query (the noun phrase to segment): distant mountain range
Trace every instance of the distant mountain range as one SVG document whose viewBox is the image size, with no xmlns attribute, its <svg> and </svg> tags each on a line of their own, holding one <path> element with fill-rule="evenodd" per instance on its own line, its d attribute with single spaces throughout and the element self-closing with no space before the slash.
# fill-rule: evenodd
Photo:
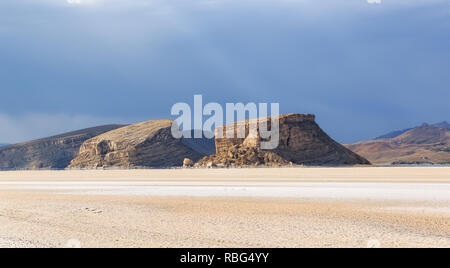
<svg viewBox="0 0 450 268">
<path fill-rule="evenodd" d="M 407 129 L 394 131 L 384 135 L 380 136 L 374 139 L 377 140 L 384 139 L 388 139 L 395 138 L 415 128 L 409 128 Z M 450 130 L 450 124 L 447 122 L 445 121 L 443 122 L 431 125 L 429 126 L 440 128 L 445 128 L 449 130 Z M 429 125 L 425 123 L 421 126 L 427 126 Z"/>
<path fill-rule="evenodd" d="M 359 154 L 375 164 L 392 164 L 396 165 L 403 164 L 450 164 L 450 125 L 446 122 L 435 124 L 424 124 L 418 127 L 392 132 L 370 141 L 362 142 L 346 146 L 351 150 Z"/>
<path fill-rule="evenodd" d="M 0 143 L 0 147 L 5 146 L 9 145 L 7 144 Z"/>
</svg>

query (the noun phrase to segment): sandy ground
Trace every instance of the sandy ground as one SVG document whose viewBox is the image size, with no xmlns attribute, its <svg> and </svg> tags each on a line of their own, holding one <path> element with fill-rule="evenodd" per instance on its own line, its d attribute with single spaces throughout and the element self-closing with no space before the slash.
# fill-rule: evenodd
<svg viewBox="0 0 450 268">
<path fill-rule="evenodd" d="M 292 168 L 284 169 L 181 170 L 91 171 L 52 171 L 0 172 L 0 247 L 235 247 L 450 247 L 450 168 Z"/>
</svg>

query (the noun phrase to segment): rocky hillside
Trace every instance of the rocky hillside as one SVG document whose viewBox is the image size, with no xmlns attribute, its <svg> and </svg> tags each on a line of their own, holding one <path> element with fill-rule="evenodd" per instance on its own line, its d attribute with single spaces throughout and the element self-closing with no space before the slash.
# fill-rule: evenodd
<svg viewBox="0 0 450 268">
<path fill-rule="evenodd" d="M 13 145 L 9 145 L 0 147 L 0 170 L 25 169 L 62 169 L 67 167 L 72 159 L 75 158 L 79 151 L 80 146 L 87 140 L 91 138 L 106 132 L 122 127 L 122 125 L 106 125 L 77 131 L 38 140 Z"/>
<path fill-rule="evenodd" d="M 70 164 L 70 168 L 86 168 L 109 167 L 134 168 L 135 167 L 165 167 L 182 166 L 184 158 L 189 158 L 196 161 L 206 155 L 191 148 L 198 145 L 190 143 L 190 146 L 184 145 L 190 141 L 172 138 L 171 129 L 173 121 L 167 120 L 155 120 L 128 126 L 108 132 L 87 141 L 81 146 L 79 154 Z"/>
<path fill-rule="evenodd" d="M 213 165 L 220 166 L 284 166 L 293 164 L 312 165 L 327 165 L 331 166 L 340 165 L 347 165 L 370 164 L 367 160 L 351 151 L 333 140 L 316 124 L 314 115 L 288 114 L 279 116 L 280 128 L 280 138 L 278 148 L 268 151 L 261 151 L 259 145 L 261 141 L 259 133 L 259 128 L 256 138 L 249 135 L 249 125 L 251 121 L 240 122 L 216 129 L 216 137 L 221 133 L 226 137 L 226 133 L 230 131 L 236 133 L 239 126 L 244 126 L 246 131 L 247 138 L 243 139 L 236 138 L 216 138 L 216 150 L 216 155 L 204 158 L 196 165 L 203 166 L 209 166 Z M 271 118 L 265 118 L 270 126 Z"/>
<path fill-rule="evenodd" d="M 225 152 L 221 152 L 214 155 L 208 156 L 203 158 L 194 165 L 200 167 L 241 167 L 264 166 L 276 167 L 291 166 L 294 164 L 286 160 L 274 152 L 264 151 L 256 147 L 249 146 L 243 145 L 234 145 Z"/>
<path fill-rule="evenodd" d="M 450 127 L 448 123 L 444 122 L 439 124 L 431 125 L 425 124 L 419 127 L 413 128 L 391 138 L 380 139 L 348 145 L 347 147 L 365 157 L 375 164 L 450 164 Z"/>
</svg>

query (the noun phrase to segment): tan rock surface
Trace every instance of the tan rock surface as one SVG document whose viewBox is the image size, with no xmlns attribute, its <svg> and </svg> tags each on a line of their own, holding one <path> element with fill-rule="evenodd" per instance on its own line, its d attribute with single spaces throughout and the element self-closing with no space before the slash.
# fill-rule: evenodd
<svg viewBox="0 0 450 268">
<path fill-rule="evenodd" d="M 247 167 L 268 166 L 275 167 L 288 166 L 292 164 L 275 153 L 263 151 L 253 147 L 242 146 L 238 145 L 234 145 L 226 152 L 221 152 L 215 155 L 205 157 L 200 160 L 195 166 L 202 167 L 211 167 L 215 166 L 222 167 Z"/>
<path fill-rule="evenodd" d="M 70 168 L 87 168 L 110 167 L 132 168 L 137 167 L 163 167 L 182 166 L 184 158 L 189 158 L 196 161 L 205 156 L 184 145 L 180 139 L 174 139 L 171 133 L 172 120 L 155 120 L 132 125 L 109 132 L 94 138 L 87 141 L 81 146 L 79 155 L 70 163 Z"/>
<path fill-rule="evenodd" d="M 195 162 L 188 158 L 185 158 L 183 162 L 183 166 L 186 167 L 190 167 L 194 166 Z"/>
</svg>

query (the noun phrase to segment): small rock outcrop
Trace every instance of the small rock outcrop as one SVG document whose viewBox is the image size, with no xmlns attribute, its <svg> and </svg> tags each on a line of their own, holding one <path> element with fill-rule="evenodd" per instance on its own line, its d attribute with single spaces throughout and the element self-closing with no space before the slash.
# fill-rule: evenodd
<svg viewBox="0 0 450 268">
<path fill-rule="evenodd" d="M 149 167 L 166 167 L 183 166 L 184 159 L 188 158 L 197 161 L 206 155 L 184 145 L 181 139 L 176 139 L 172 136 L 171 129 L 173 121 L 169 120 L 155 120 L 129 126 L 109 132 L 103 134 L 87 141 L 81 146 L 79 154 L 70 164 L 70 168 L 104 168 L 113 167 L 126 168 Z"/>
<path fill-rule="evenodd" d="M 215 132 L 216 137 L 222 136 L 222 138 L 216 138 L 216 155 L 206 157 L 198 162 L 196 166 L 206 166 L 208 162 L 212 162 L 218 166 L 287 166 L 295 164 L 302 165 L 326 165 L 330 166 L 345 165 L 370 165 L 369 161 L 346 148 L 329 137 L 316 123 L 314 115 L 292 114 L 278 116 L 280 133 L 278 148 L 271 150 L 261 150 L 260 147 L 262 140 L 260 136 L 259 122 L 266 122 L 270 130 L 271 124 L 271 117 L 243 121 L 217 128 Z M 245 138 L 237 138 L 238 131 L 241 127 L 245 129 Z M 257 127 L 256 133 L 250 133 L 249 126 L 256 123 Z M 234 138 L 228 138 L 226 134 L 231 132 L 234 133 Z"/>
<path fill-rule="evenodd" d="M 193 167 L 195 163 L 194 162 L 194 161 L 188 158 L 185 158 L 183 162 L 183 167 Z"/>
</svg>

